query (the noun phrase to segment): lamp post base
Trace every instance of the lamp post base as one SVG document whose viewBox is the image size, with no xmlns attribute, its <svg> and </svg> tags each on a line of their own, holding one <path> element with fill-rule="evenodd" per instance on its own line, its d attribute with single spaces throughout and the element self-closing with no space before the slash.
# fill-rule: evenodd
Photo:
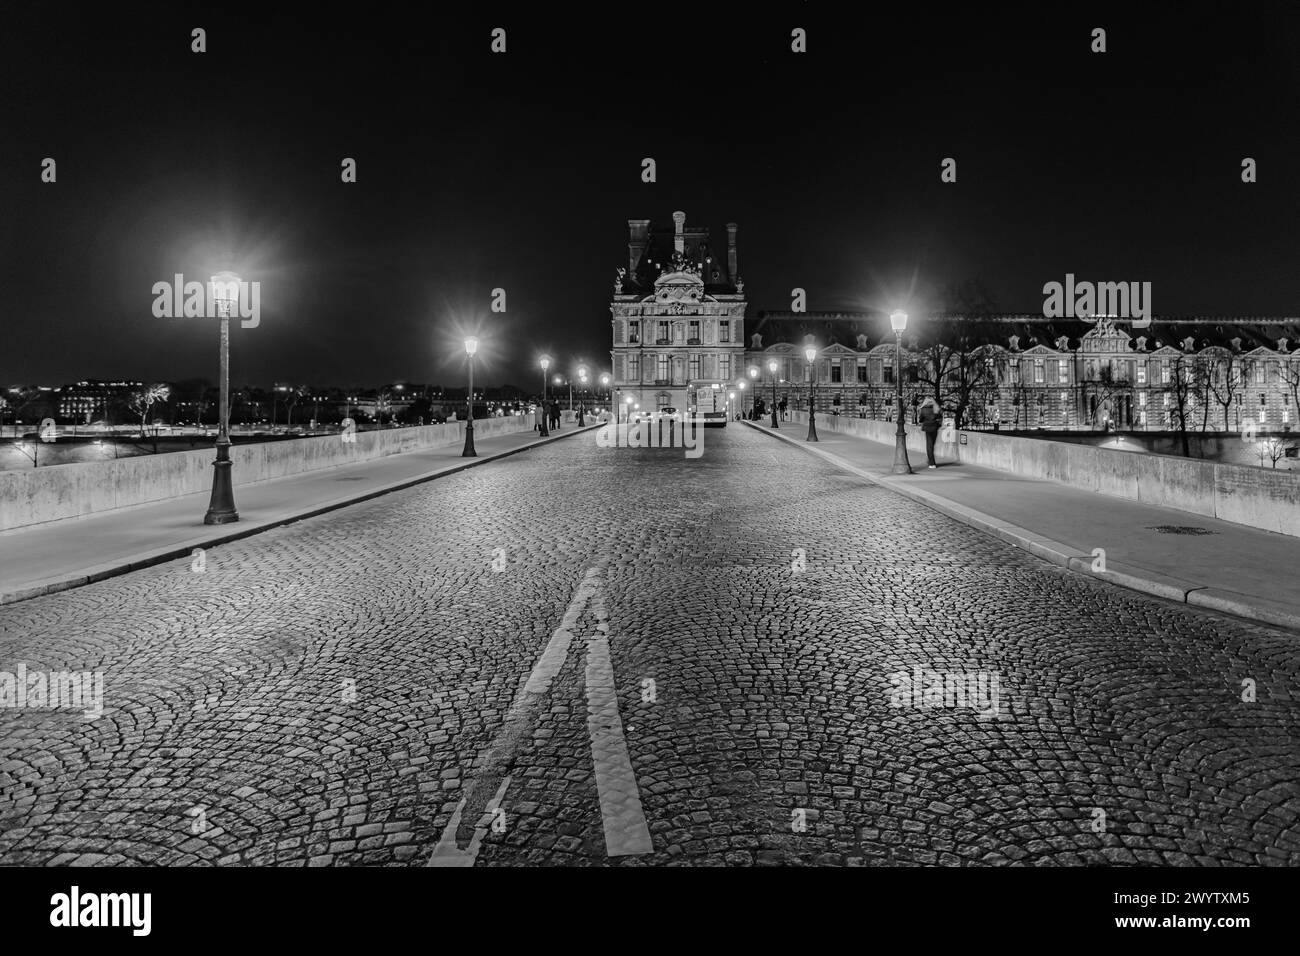
<svg viewBox="0 0 1300 956">
<path fill-rule="evenodd" d="M 233 523 L 240 519 L 233 499 L 232 463 L 229 457 L 229 443 L 223 444 L 218 443 L 217 448 L 217 458 L 214 462 L 214 475 L 209 507 L 204 518 L 204 525 Z"/>
<path fill-rule="evenodd" d="M 895 457 L 892 469 L 892 474 L 915 474 L 910 465 L 906 445 L 905 436 L 901 434 L 896 437 Z"/>
<path fill-rule="evenodd" d="M 462 457 L 476 457 L 476 452 L 474 444 L 473 424 L 472 419 L 467 425 L 465 436 L 465 442 Z"/>
<path fill-rule="evenodd" d="M 806 441 L 811 442 L 818 442 L 818 438 L 815 423 L 815 413 L 810 412 L 809 421 L 809 426 Z"/>
</svg>

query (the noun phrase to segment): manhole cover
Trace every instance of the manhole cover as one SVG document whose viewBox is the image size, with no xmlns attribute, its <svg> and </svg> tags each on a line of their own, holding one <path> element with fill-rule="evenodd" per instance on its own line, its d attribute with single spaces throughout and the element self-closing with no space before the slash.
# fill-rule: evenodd
<svg viewBox="0 0 1300 956">
<path fill-rule="evenodd" d="M 354 477 L 338 477 L 333 480 L 337 481 L 356 481 L 367 480 L 366 476 L 356 476 Z"/>
<path fill-rule="evenodd" d="M 1162 526 L 1149 526 L 1146 530 L 1154 530 L 1160 533 L 1170 534 L 1193 535 L 1208 535 L 1217 533 L 1205 528 L 1190 526 L 1160 525 Z"/>
</svg>

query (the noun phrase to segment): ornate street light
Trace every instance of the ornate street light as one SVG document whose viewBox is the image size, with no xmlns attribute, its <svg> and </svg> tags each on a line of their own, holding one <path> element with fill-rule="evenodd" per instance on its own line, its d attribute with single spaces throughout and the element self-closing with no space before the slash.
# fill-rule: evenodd
<svg viewBox="0 0 1300 956">
<path fill-rule="evenodd" d="M 740 391 L 740 400 L 738 405 L 737 420 L 743 413 L 743 400 L 744 390 L 747 384 L 744 379 L 739 379 L 737 383 L 737 387 Z"/>
<path fill-rule="evenodd" d="M 777 419 L 776 404 L 776 374 L 778 365 L 775 359 L 769 361 L 768 366 L 772 381 L 772 422 L 771 427 L 775 429 L 779 427 Z"/>
<path fill-rule="evenodd" d="M 476 457 L 473 433 L 473 357 L 477 350 L 478 338 L 470 336 L 466 338 L 464 344 L 466 353 L 468 357 L 468 369 L 469 391 L 467 399 L 467 421 L 464 450 L 461 457 Z"/>
<path fill-rule="evenodd" d="M 540 364 L 542 371 L 543 392 L 542 397 L 542 423 L 540 433 L 540 437 L 549 437 L 549 432 L 548 428 L 549 410 L 547 403 L 547 373 L 550 363 L 550 357 L 544 355 L 540 360 Z"/>
<path fill-rule="evenodd" d="M 818 350 L 814 347 L 810 346 L 805 349 L 805 356 L 808 362 L 810 383 L 808 433 L 806 441 L 814 442 L 818 441 L 815 424 L 815 394 L 816 372 L 815 362 Z"/>
<path fill-rule="evenodd" d="M 908 315 L 900 310 L 892 313 L 890 317 L 891 324 L 896 337 L 896 347 L 894 355 L 894 369 L 896 388 L 897 419 L 895 458 L 892 470 L 893 474 L 914 474 L 908 459 L 904 421 L 904 412 L 901 375 L 901 336 L 907 325 Z"/>
<path fill-rule="evenodd" d="M 204 518 L 204 524 L 222 524 L 235 522 L 239 520 L 233 496 L 232 463 L 229 453 L 231 443 L 229 437 L 229 327 L 230 316 L 239 295 L 240 279 L 234 272 L 222 271 L 211 277 L 209 287 L 220 317 L 219 400 L 219 416 L 213 482 L 209 506 Z"/>
<path fill-rule="evenodd" d="M 755 366 L 750 366 L 748 370 L 748 374 L 754 386 L 752 394 L 753 396 L 753 404 L 755 411 L 758 394 L 758 390 L 756 381 L 761 371 Z M 756 415 L 752 415 L 751 418 L 756 418 Z"/>
</svg>

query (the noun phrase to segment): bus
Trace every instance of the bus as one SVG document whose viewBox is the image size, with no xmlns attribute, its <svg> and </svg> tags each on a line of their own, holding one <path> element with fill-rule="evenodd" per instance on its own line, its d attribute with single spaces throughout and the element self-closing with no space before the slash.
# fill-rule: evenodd
<svg viewBox="0 0 1300 956">
<path fill-rule="evenodd" d="M 687 387 L 687 419 L 702 422 L 707 425 L 717 425 L 725 427 L 728 416 L 728 382 L 717 380 L 691 380 Z"/>
</svg>

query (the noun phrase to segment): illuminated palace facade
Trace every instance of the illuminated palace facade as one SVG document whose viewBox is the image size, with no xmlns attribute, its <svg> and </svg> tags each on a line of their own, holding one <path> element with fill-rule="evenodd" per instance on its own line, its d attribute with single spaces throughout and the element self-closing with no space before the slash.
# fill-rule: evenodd
<svg viewBox="0 0 1300 956">
<path fill-rule="evenodd" d="M 1265 431 L 1290 431 L 1296 427 L 1300 385 L 1300 318 L 1155 318 L 1146 329 L 1030 315 L 936 315 L 912 317 L 903 335 L 901 361 L 905 407 L 912 409 L 926 396 L 937 396 L 947 414 L 959 416 L 962 426 L 1074 430 L 1177 430 L 1180 410 L 1189 431 L 1237 431 L 1252 421 Z M 810 370 L 803 352 L 809 343 L 817 347 L 815 403 L 819 413 L 890 419 L 893 414 L 895 336 L 884 313 L 812 313 L 768 312 L 753 322 L 744 364 L 759 371 L 760 398 L 771 401 L 770 362 L 776 361 L 776 398 L 799 410 L 808 408 Z"/>
<path fill-rule="evenodd" d="M 655 231 L 648 220 L 629 220 L 628 265 L 617 270 L 611 307 L 613 399 L 623 412 L 687 406 L 687 383 L 693 380 L 731 381 L 742 373 L 745 343 L 743 282 L 738 273 L 735 223 L 727 224 L 726 249 L 714 249 L 707 228 L 686 226 L 684 212 L 674 212 L 672 230 Z"/>
<path fill-rule="evenodd" d="M 1300 317 L 1155 317 L 1145 329 L 1109 320 L 1090 322 L 1028 314 L 940 314 L 912 315 L 902 338 L 901 362 L 904 400 L 910 418 L 922 398 L 936 396 L 946 413 L 968 428 L 1171 431 L 1182 421 L 1193 431 L 1237 431 L 1251 423 L 1268 432 L 1296 431 L 1300 379 Z M 707 228 L 687 226 L 684 212 L 675 212 L 671 229 L 654 230 L 649 220 L 628 220 L 628 265 L 617 270 L 611 307 L 613 398 L 623 411 L 687 406 L 686 383 L 696 379 L 729 381 L 734 410 L 751 411 L 754 401 L 784 401 L 790 409 L 807 410 L 812 392 L 818 413 L 884 419 L 894 417 L 894 335 L 885 312 L 761 312 L 747 321 L 743 282 L 738 271 L 735 223 L 726 224 L 726 249 L 714 249 Z M 818 350 L 813 369 L 804 356 L 809 344 Z"/>
</svg>

